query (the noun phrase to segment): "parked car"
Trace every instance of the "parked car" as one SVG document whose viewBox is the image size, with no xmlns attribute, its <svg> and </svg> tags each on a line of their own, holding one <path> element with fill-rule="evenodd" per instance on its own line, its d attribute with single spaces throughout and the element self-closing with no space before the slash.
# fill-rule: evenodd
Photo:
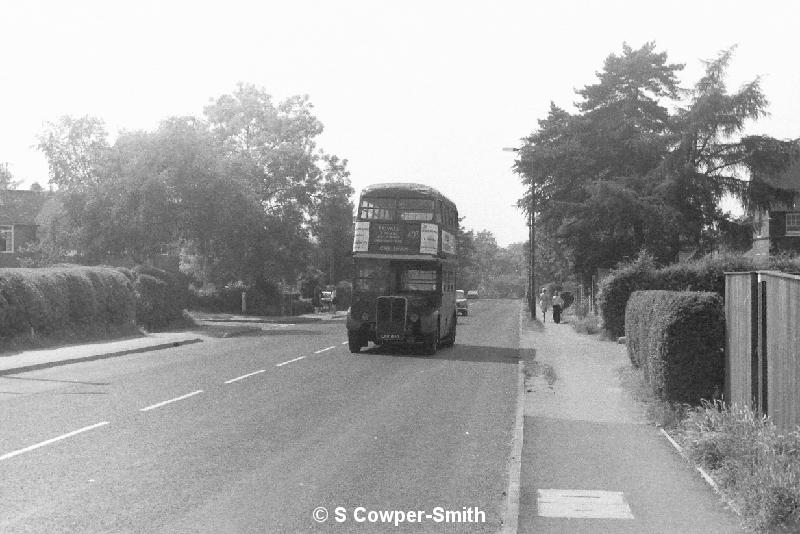
<svg viewBox="0 0 800 534">
<path fill-rule="evenodd" d="M 467 291 L 466 297 L 468 298 L 466 299 L 477 299 L 479 298 L 479 294 L 477 290 L 469 290 L 471 291 Z"/>
<path fill-rule="evenodd" d="M 467 298 L 463 290 L 456 290 L 456 314 L 459 315 L 468 316 L 468 303 Z"/>
</svg>

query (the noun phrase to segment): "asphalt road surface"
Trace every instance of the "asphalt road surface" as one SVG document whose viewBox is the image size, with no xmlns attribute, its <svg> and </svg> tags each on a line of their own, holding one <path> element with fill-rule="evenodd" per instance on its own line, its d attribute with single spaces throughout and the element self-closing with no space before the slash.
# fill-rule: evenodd
<svg viewBox="0 0 800 534">
<path fill-rule="evenodd" d="M 497 532 L 504 510 L 517 400 L 520 301 L 470 301 L 470 316 L 459 319 L 457 344 L 429 358 L 413 351 L 366 350 L 356 355 L 348 353 L 344 322 L 269 326 L 252 336 L 213 340 L 182 347 L 0 377 L 0 532 L 270 533 L 275 532 L 396 532 L 394 511 L 405 513 L 402 532 Z"/>
</svg>

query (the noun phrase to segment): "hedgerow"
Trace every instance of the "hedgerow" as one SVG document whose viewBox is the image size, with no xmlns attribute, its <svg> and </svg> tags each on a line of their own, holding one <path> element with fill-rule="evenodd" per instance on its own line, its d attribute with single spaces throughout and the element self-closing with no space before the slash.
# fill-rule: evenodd
<svg viewBox="0 0 800 534">
<path fill-rule="evenodd" d="M 122 273 L 112 268 L 100 267 L 79 267 L 75 266 L 34 269 L 0 269 L 0 337 L 9 338 L 21 335 L 46 335 L 65 330 L 79 330 L 86 327 L 111 327 L 133 325 L 135 314 L 135 305 L 133 289 L 130 280 Z"/>
</svg>

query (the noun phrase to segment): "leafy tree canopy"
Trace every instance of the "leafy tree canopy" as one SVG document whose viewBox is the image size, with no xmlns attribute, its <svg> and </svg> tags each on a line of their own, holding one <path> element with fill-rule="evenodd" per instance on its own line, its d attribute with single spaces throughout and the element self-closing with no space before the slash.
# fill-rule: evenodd
<svg viewBox="0 0 800 534">
<path fill-rule="evenodd" d="M 723 196 L 732 194 L 746 201 L 752 194 L 746 170 L 753 160 L 752 142 L 739 137 L 746 123 L 764 115 L 767 104 L 757 78 L 731 93 L 723 80 L 734 49 L 723 50 L 717 57 L 705 63 L 705 73 L 690 91 L 680 88 L 677 76 L 684 66 L 669 62 L 665 52 L 658 52 L 654 43 L 647 43 L 637 50 L 624 43 L 622 53 L 609 55 L 595 82 L 576 91 L 580 99 L 573 114 L 552 103 L 546 118 L 538 121 L 538 129 L 524 139 L 515 167 L 528 191 L 518 204 L 527 213 L 535 206 L 538 234 L 552 237 L 566 250 L 578 272 L 588 281 L 597 268 L 609 267 L 645 248 L 661 261 L 672 261 L 682 249 L 707 250 L 713 247 L 721 230 L 728 227 L 727 215 L 718 207 Z"/>
</svg>

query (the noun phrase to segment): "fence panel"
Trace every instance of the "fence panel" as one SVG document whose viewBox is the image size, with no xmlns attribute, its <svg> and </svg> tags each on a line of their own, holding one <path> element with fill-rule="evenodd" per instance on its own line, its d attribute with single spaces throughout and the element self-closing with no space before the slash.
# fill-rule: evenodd
<svg viewBox="0 0 800 534">
<path fill-rule="evenodd" d="M 758 357 L 755 353 L 757 341 L 757 331 L 754 327 L 757 320 L 757 297 L 756 293 L 757 273 L 726 273 L 725 300 L 726 330 L 726 352 L 725 397 L 727 402 L 754 408 L 754 396 L 758 390 L 754 381 L 758 377 L 753 372 L 753 360 Z"/>
<path fill-rule="evenodd" d="M 800 422 L 800 354 L 800 277 L 777 273 L 760 273 L 761 280 L 766 282 L 766 340 L 765 344 L 767 397 L 768 413 L 778 427 L 784 431 L 793 430 Z"/>
</svg>

